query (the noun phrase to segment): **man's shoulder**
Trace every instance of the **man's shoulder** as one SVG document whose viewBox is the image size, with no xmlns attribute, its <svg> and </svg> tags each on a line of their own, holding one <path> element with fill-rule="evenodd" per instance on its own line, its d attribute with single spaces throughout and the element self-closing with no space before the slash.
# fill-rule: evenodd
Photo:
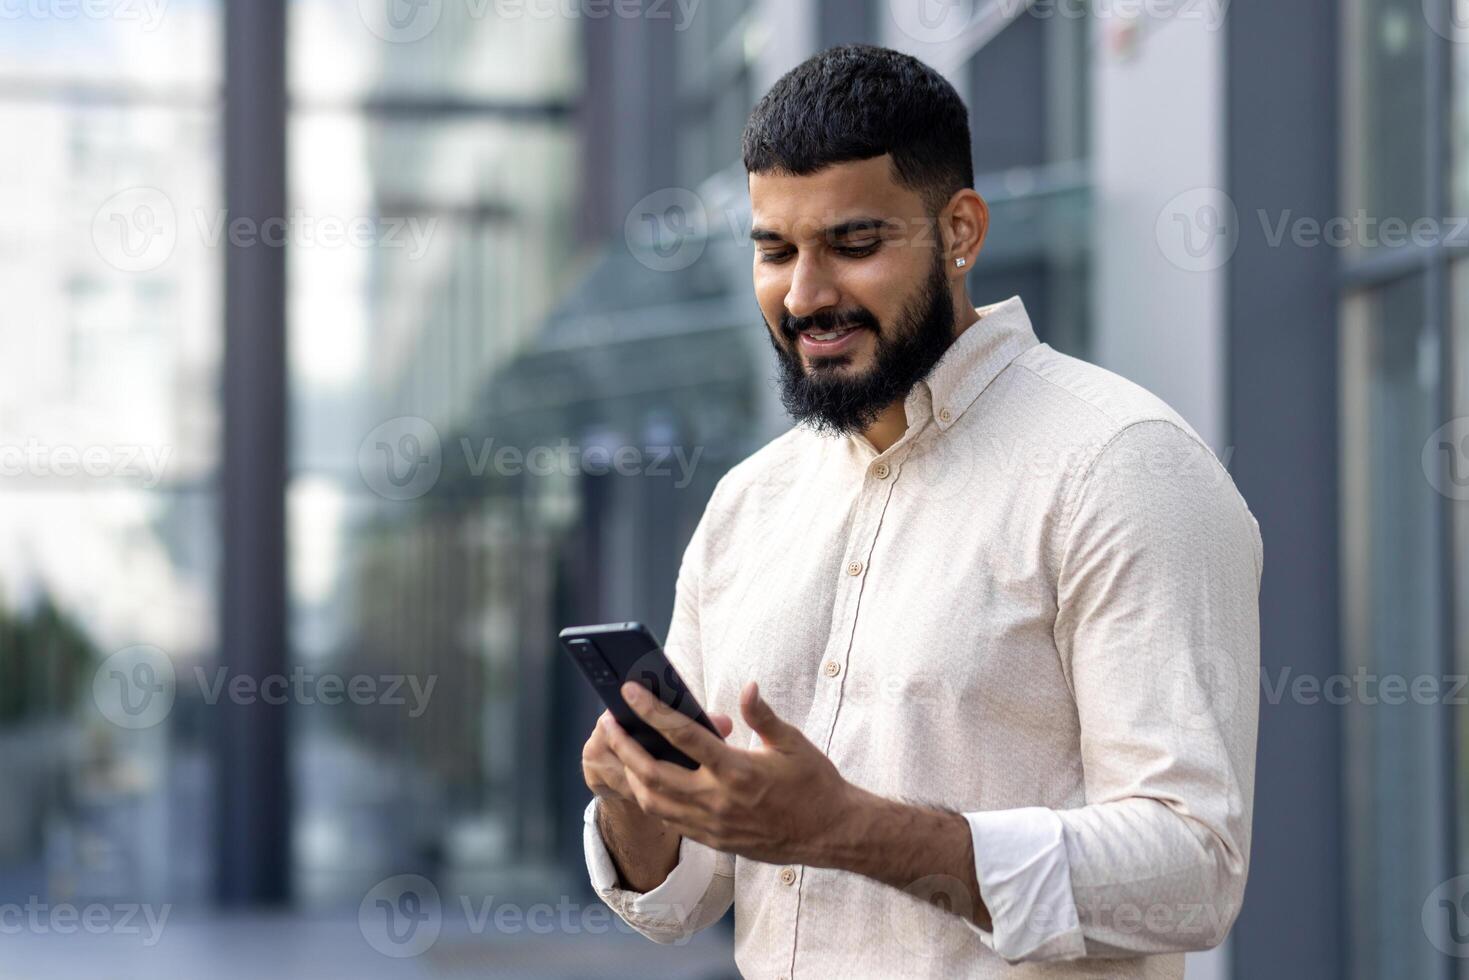
<svg viewBox="0 0 1469 980">
<path fill-rule="evenodd" d="M 1038 344 L 1010 364 L 1013 396 L 1024 400 L 1026 413 L 1035 419 L 1044 418 L 1087 441 L 1101 445 L 1141 423 L 1162 422 L 1178 429 L 1202 445 L 1203 441 L 1189 424 L 1165 401 L 1135 382 L 1095 364 L 1057 351 L 1045 344 Z"/>
<path fill-rule="evenodd" d="M 1138 501 L 1154 501 L 1157 510 L 1170 510 L 1163 501 L 1178 503 L 1172 510 L 1190 520 L 1208 513 L 1236 512 L 1244 516 L 1258 570 L 1262 555 L 1259 526 L 1228 472 L 1228 452 L 1222 461 L 1192 427 L 1165 401 L 1133 382 L 1099 366 L 1039 345 L 1012 362 L 1014 377 L 1012 392 L 1030 425 L 1081 443 L 1066 496 L 1074 505 L 1081 486 L 1094 477 L 1107 488 L 1102 496 L 1130 508 Z"/>
</svg>

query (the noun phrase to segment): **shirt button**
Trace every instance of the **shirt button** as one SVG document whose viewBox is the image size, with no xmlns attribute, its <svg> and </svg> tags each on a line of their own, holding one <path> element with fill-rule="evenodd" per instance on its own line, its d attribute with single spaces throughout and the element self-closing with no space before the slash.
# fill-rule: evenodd
<svg viewBox="0 0 1469 980">
<path fill-rule="evenodd" d="M 947 408 L 940 410 L 939 417 L 941 421 L 948 422 L 952 420 L 952 412 Z"/>
<path fill-rule="evenodd" d="M 791 867 L 788 866 L 781 869 L 779 873 L 779 877 L 782 884 L 789 886 L 796 880 L 796 871 Z"/>
<path fill-rule="evenodd" d="M 824 672 L 829 677 L 836 677 L 840 672 L 841 666 L 837 661 L 829 660 L 824 664 Z"/>
<path fill-rule="evenodd" d="M 860 575 L 863 569 L 863 565 L 861 561 L 854 560 L 849 563 L 847 567 L 848 574 L 852 576 L 856 576 Z"/>
<path fill-rule="evenodd" d="M 879 463 L 873 468 L 873 473 L 876 478 L 880 480 L 886 479 L 890 473 L 887 463 Z"/>
</svg>

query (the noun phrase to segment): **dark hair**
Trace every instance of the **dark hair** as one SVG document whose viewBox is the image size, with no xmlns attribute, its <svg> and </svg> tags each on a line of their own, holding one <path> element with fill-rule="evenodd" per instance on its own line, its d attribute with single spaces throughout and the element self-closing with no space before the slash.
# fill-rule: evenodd
<svg viewBox="0 0 1469 980">
<path fill-rule="evenodd" d="M 754 108 L 741 139 L 746 172 L 806 176 L 836 164 L 892 155 L 897 178 L 903 185 L 923 195 L 931 213 L 936 215 L 957 190 L 974 185 L 968 110 L 951 84 L 939 73 L 916 58 L 890 49 L 862 44 L 837 46 L 810 58 L 780 78 Z"/>
</svg>

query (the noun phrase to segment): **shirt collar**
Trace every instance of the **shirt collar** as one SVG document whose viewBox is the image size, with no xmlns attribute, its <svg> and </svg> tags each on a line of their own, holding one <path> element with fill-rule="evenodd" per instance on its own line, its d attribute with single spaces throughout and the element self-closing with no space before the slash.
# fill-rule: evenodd
<svg viewBox="0 0 1469 980">
<path fill-rule="evenodd" d="M 964 330 L 945 352 L 926 379 L 914 387 L 905 400 L 904 406 L 909 427 L 930 414 L 941 431 L 957 422 L 968 408 L 1006 366 L 1022 353 L 1039 343 L 1020 296 L 1013 296 L 1007 300 L 975 309 L 980 319 Z"/>
</svg>

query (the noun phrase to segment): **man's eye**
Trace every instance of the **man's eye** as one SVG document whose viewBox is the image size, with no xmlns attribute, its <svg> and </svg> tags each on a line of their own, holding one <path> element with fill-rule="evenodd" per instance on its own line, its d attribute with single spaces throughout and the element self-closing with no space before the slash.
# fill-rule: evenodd
<svg viewBox="0 0 1469 980">
<path fill-rule="evenodd" d="M 863 243 L 852 243 L 836 246 L 836 250 L 841 254 L 851 257 L 862 257 L 873 254 L 880 245 L 880 240 Z"/>
<path fill-rule="evenodd" d="M 761 261 L 768 263 L 776 263 L 781 262 L 790 257 L 792 253 L 788 250 L 779 251 L 765 250 L 761 250 Z"/>
</svg>

